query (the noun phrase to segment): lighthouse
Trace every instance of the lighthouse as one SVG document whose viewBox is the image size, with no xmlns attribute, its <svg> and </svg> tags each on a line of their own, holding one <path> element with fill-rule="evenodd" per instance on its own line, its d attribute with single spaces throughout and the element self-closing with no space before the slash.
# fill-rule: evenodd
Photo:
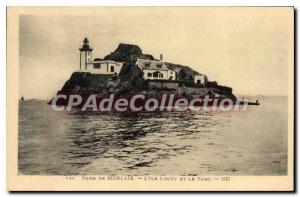
<svg viewBox="0 0 300 197">
<path fill-rule="evenodd" d="M 80 49 L 79 47 L 80 55 L 80 70 L 83 69 L 87 70 L 87 64 L 92 61 L 92 53 L 93 49 L 91 48 L 90 48 L 88 39 L 86 38 L 85 37 L 83 41 L 83 45 Z"/>
</svg>

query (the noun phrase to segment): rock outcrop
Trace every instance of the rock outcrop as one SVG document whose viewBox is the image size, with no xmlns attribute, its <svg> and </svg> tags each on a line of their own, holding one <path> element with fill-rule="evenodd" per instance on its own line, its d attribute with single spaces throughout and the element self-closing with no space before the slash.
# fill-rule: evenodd
<svg viewBox="0 0 300 197">
<path fill-rule="evenodd" d="M 132 62 L 136 60 L 136 58 L 140 58 L 145 59 L 154 60 L 154 58 L 152 55 L 144 54 L 143 55 L 142 51 L 139 46 L 135 45 L 129 44 L 120 43 L 118 47 L 115 51 L 108 55 L 103 58 L 106 60 L 112 60 L 120 62 Z"/>
</svg>

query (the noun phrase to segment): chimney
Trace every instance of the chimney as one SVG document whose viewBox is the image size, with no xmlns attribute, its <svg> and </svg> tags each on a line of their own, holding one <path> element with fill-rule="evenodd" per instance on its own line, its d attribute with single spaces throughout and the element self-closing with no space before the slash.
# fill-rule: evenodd
<svg viewBox="0 0 300 197">
<path fill-rule="evenodd" d="M 163 54 L 160 54 L 160 61 L 163 61 Z"/>
</svg>

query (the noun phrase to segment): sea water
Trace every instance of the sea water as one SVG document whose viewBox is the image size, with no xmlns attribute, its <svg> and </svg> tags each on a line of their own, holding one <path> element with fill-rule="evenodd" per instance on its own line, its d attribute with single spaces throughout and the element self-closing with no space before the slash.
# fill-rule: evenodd
<svg viewBox="0 0 300 197">
<path fill-rule="evenodd" d="M 34 175 L 175 175 L 287 175 L 287 97 L 266 97 L 259 106 L 249 106 L 247 111 L 212 112 L 198 111 L 150 113 L 134 114 L 113 113 L 105 115 L 93 112 L 57 112 L 52 110 L 51 106 L 47 105 L 47 101 L 31 100 L 19 102 L 19 131 L 18 162 L 19 174 Z"/>
</svg>

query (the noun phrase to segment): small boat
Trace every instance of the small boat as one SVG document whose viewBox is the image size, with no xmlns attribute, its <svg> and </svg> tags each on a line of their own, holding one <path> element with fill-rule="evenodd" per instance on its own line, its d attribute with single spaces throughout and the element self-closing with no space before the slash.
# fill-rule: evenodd
<svg viewBox="0 0 300 197">
<path fill-rule="evenodd" d="M 255 102 L 248 102 L 248 105 L 260 105 L 260 102 L 259 104 L 258 100 Z"/>
<path fill-rule="evenodd" d="M 251 105 L 260 105 L 259 101 L 257 99 L 255 102 L 247 101 L 248 102 L 240 101 L 239 104 L 243 104 L 242 105 L 244 104 Z"/>
</svg>

